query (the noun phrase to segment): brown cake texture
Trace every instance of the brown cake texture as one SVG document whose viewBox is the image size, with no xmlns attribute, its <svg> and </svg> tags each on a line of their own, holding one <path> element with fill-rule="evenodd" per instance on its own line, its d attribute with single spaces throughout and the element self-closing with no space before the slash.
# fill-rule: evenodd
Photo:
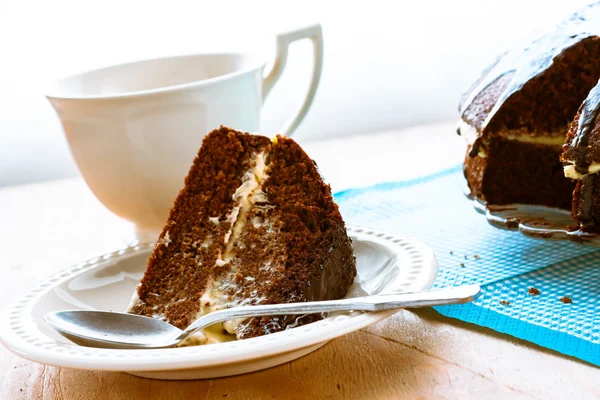
<svg viewBox="0 0 600 400">
<path fill-rule="evenodd" d="M 562 165 L 557 161 L 560 155 L 560 150 L 550 146 L 544 146 L 514 141 L 499 137 L 489 143 L 486 157 L 466 155 L 463 167 L 466 178 L 472 193 L 475 197 L 483 198 L 490 204 L 538 204 L 566 209 L 571 207 L 571 196 L 574 186 L 572 181 L 564 177 Z M 516 190 L 511 190 L 516 181 L 521 186 Z"/>
<path fill-rule="evenodd" d="M 577 184 L 573 193 L 571 214 L 579 223 L 582 230 L 600 232 L 600 179 L 597 174 L 600 170 L 600 122 L 599 118 L 600 112 L 600 83 L 592 89 L 580 108 L 569 129 L 561 158 L 564 165 L 565 175 L 576 180 Z"/>
<path fill-rule="evenodd" d="M 579 107 L 600 77 L 600 3 L 594 3 L 570 17 L 551 32 L 527 45 L 505 53 L 486 69 L 480 78 L 462 98 L 459 107 L 461 117 L 458 130 L 468 143 L 464 166 L 465 177 L 473 194 L 489 204 L 507 204 L 514 203 L 543 205 L 570 209 L 571 197 L 575 183 L 563 175 L 560 157 L 566 133 Z"/>
<path fill-rule="evenodd" d="M 180 328 L 185 328 L 200 316 L 220 309 L 243 305 L 285 303 L 344 298 L 356 275 L 355 257 L 343 221 L 328 185 L 324 184 L 315 164 L 294 140 L 279 136 L 272 140 L 267 137 L 239 132 L 225 126 L 207 135 L 185 181 L 185 186 L 177 197 L 164 228 L 148 262 L 146 271 L 133 297 L 129 312 L 162 319 Z M 321 318 L 313 315 L 304 317 L 286 316 L 255 318 L 239 321 L 228 321 L 195 339 L 198 343 L 219 341 L 226 337 L 242 339 L 275 332 Z"/>
</svg>

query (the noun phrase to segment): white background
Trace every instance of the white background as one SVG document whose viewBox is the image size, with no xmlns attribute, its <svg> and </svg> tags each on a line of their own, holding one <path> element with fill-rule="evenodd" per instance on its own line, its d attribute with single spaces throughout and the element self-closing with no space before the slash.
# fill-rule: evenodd
<svg viewBox="0 0 600 400">
<path fill-rule="evenodd" d="M 324 69 L 320 86 L 313 107 L 296 135 L 301 142 L 329 137 L 360 134 L 457 118 L 457 100 L 486 64 L 499 52 L 530 37 L 533 31 L 543 32 L 589 1 L 512 0 L 496 1 L 457 0 L 451 1 L 259 1 L 130 1 L 62 1 L 0 0 L 0 186 L 71 176 L 77 173 L 56 114 L 43 96 L 43 84 L 53 78 L 93 68 L 140 59 L 199 52 L 218 48 L 226 44 L 261 45 L 272 50 L 274 33 L 318 21 L 323 25 L 325 45 Z M 309 76 L 310 50 L 308 43 L 299 43 L 293 47 L 286 74 L 276 87 L 265 106 L 262 131 L 272 135 L 300 103 Z"/>
</svg>

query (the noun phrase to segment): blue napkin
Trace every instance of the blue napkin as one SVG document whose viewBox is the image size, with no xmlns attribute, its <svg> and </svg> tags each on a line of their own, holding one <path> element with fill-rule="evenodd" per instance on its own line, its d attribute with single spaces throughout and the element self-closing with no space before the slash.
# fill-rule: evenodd
<svg viewBox="0 0 600 400">
<path fill-rule="evenodd" d="M 347 224 L 366 226 L 419 239 L 433 248 L 440 264 L 440 271 L 433 287 L 441 287 L 472 283 L 482 284 L 482 293 L 476 301 L 470 304 L 435 307 L 441 314 L 486 327 L 517 337 L 600 366 L 600 253 L 599 249 L 568 242 L 555 242 L 527 238 L 518 232 L 503 231 L 490 226 L 482 215 L 475 211 L 471 202 L 463 194 L 464 181 L 461 165 L 429 176 L 409 181 L 379 184 L 368 188 L 352 189 L 337 193 L 335 197 Z M 565 304 L 559 300 L 563 295 L 572 298 L 572 304 Z M 530 287 L 540 290 L 540 295 L 528 294 Z"/>
</svg>

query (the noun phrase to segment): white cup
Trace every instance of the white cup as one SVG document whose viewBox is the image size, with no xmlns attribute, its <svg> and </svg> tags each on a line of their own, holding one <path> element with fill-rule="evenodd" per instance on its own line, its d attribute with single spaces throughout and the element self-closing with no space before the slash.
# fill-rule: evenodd
<svg viewBox="0 0 600 400">
<path fill-rule="evenodd" d="M 261 105 L 285 69 L 290 42 L 310 38 L 315 52 L 311 83 L 301 108 L 279 133 L 291 135 L 306 115 L 316 92 L 322 69 L 323 47 L 321 27 L 316 25 L 278 35 L 276 56 L 270 73 L 263 75 L 267 61 L 252 53 L 201 54 L 142 61 L 100 69 L 68 77 L 55 82 L 47 96 L 60 117 L 72 154 L 85 181 L 97 198 L 114 213 L 133 222 L 143 231 L 159 231 L 163 225 L 205 134 L 221 125 L 248 132 L 260 131 Z"/>
</svg>

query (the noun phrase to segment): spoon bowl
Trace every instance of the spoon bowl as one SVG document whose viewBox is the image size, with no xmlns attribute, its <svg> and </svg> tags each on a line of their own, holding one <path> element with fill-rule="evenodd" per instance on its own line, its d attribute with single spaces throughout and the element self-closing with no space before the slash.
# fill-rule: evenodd
<svg viewBox="0 0 600 400">
<path fill-rule="evenodd" d="M 45 315 L 44 320 L 65 337 L 76 344 L 88 347 L 111 348 L 161 348 L 175 346 L 178 342 L 173 340 L 160 344 L 158 338 L 177 338 L 183 331 L 168 323 L 158 319 L 132 314 L 104 311 L 76 310 L 51 312 Z"/>
</svg>

